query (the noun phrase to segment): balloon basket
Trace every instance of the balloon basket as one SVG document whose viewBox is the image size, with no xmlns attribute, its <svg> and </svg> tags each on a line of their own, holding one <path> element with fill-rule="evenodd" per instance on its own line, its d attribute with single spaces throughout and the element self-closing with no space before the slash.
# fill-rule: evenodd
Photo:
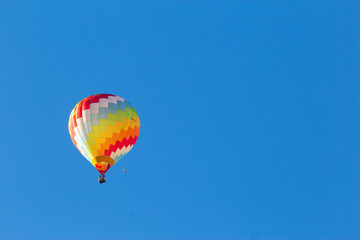
<svg viewBox="0 0 360 240">
<path fill-rule="evenodd" d="M 106 182 L 105 175 L 100 175 L 98 179 L 99 183 L 101 184 Z"/>
</svg>

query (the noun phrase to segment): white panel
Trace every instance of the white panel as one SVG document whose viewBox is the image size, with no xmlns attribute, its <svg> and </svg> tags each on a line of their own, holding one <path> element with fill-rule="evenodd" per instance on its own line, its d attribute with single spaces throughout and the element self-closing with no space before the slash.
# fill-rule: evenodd
<svg viewBox="0 0 360 240">
<path fill-rule="evenodd" d="M 117 103 L 116 97 L 112 96 L 109 96 L 108 98 L 108 102 L 111 103 Z"/>
<path fill-rule="evenodd" d="M 126 100 L 118 96 L 116 96 L 116 100 L 119 101 L 125 102 L 123 101 Z"/>
<path fill-rule="evenodd" d="M 101 98 L 99 101 L 100 105 L 98 106 L 101 107 L 108 108 L 108 99 Z"/>
<path fill-rule="evenodd" d="M 90 109 L 89 109 L 82 111 L 82 115 L 84 119 L 84 123 L 85 122 L 90 120 Z"/>
<path fill-rule="evenodd" d="M 83 119 L 87 134 L 91 133 L 92 131 L 91 121 L 90 114 L 90 109 L 86 109 L 88 110 L 84 110 L 82 113 Z"/>
<path fill-rule="evenodd" d="M 128 147 L 124 147 L 121 149 L 117 149 L 117 150 L 113 155 L 113 153 L 110 155 L 115 157 L 112 157 L 113 159 L 118 156 L 122 154 L 127 154 L 131 149 L 133 145 L 129 145 Z"/>
<path fill-rule="evenodd" d="M 78 148 L 83 145 L 84 145 L 83 141 L 79 132 L 78 127 L 75 127 L 74 130 L 75 134 L 74 139 L 76 143 Z"/>
<path fill-rule="evenodd" d="M 99 103 L 91 103 L 90 106 L 90 113 L 95 114 L 95 113 L 99 113 Z"/>
<path fill-rule="evenodd" d="M 88 140 L 87 133 L 86 129 L 84 125 L 83 119 L 82 117 L 77 119 L 76 118 L 77 125 L 79 126 L 77 126 L 82 138 L 83 138 L 84 143 Z"/>
</svg>

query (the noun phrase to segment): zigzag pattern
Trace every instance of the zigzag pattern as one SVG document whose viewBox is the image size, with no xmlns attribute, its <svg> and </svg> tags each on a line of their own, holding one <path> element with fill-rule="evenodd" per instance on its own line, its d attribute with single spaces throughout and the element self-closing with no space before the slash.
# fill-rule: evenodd
<svg viewBox="0 0 360 240">
<path fill-rule="evenodd" d="M 69 130 L 70 136 L 74 144 L 84 157 L 88 159 L 97 169 L 103 175 L 112 165 L 106 162 L 98 162 L 97 157 L 104 156 L 110 157 L 115 163 L 128 153 L 137 141 L 140 129 L 140 122 L 139 117 L 135 109 L 129 102 L 122 98 L 111 94 L 97 94 L 84 99 L 77 104 L 72 111 L 69 118 Z"/>
</svg>

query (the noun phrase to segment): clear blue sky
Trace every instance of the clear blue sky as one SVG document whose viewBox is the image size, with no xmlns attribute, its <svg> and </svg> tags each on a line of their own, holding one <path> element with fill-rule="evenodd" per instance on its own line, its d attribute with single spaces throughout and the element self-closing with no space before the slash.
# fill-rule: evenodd
<svg viewBox="0 0 360 240">
<path fill-rule="evenodd" d="M 87 1 L 61 0 L 27 1 L 1 0 L 0 5 L 0 94 L 1 107 L 0 160 L 2 167 L 0 190 L 0 238 L 10 240 L 85 240 L 202 239 L 207 240 L 270 239 L 360 239 L 360 5 L 358 1 L 179 1 Z M 69 115 L 76 102 L 95 93 L 111 93 L 125 98 L 134 105 L 140 115 L 141 127 L 139 139 L 132 151 L 107 173 L 108 183 L 101 185 L 97 182 L 98 173 L 72 144 L 67 127 Z"/>
</svg>

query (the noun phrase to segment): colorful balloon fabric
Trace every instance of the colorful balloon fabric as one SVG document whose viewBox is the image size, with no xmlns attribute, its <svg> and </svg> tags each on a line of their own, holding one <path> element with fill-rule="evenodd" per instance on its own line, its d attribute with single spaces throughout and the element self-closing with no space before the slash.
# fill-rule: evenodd
<svg viewBox="0 0 360 240">
<path fill-rule="evenodd" d="M 68 125 L 71 138 L 74 144 L 84 157 L 90 161 L 100 174 L 105 174 L 106 171 L 128 153 L 137 141 L 140 129 L 140 121 L 136 110 L 129 102 L 122 98 L 111 94 L 97 94 L 84 99 L 77 104 L 71 112 Z"/>
</svg>

